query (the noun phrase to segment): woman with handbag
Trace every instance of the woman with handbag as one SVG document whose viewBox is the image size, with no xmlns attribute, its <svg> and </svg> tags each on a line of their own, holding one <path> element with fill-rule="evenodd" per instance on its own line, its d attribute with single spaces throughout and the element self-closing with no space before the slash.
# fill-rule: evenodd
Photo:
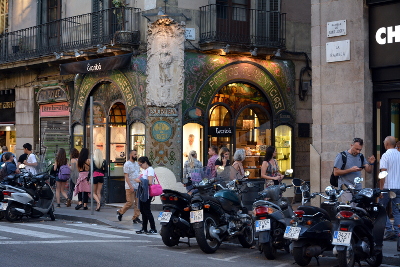
<svg viewBox="0 0 400 267">
<path fill-rule="evenodd" d="M 78 200 L 79 202 L 75 209 L 78 210 L 83 207 L 84 210 L 87 210 L 89 208 L 87 206 L 89 193 L 91 190 L 89 182 L 89 173 L 90 167 L 89 150 L 86 148 L 82 148 L 82 149 L 79 155 L 78 162 L 78 166 L 79 176 L 75 186 L 74 192 L 74 196 L 78 194 Z"/>
<path fill-rule="evenodd" d="M 155 227 L 155 223 L 154 218 L 151 211 L 151 202 L 152 196 L 150 196 L 150 187 L 153 183 L 155 175 L 154 169 L 151 167 L 152 165 L 147 157 L 139 157 L 138 162 L 139 165 L 142 169 L 142 173 L 139 177 L 134 180 L 139 183 L 138 193 L 139 203 L 139 208 L 142 215 L 142 229 L 135 232 L 138 234 L 157 234 L 157 231 Z M 147 227 L 149 221 L 151 230 L 147 231 Z"/>
<path fill-rule="evenodd" d="M 65 149 L 61 148 L 59 148 L 55 161 L 53 168 L 53 170 L 57 172 L 56 179 L 56 197 L 57 207 L 60 208 L 60 194 L 62 194 L 68 202 L 68 197 L 65 191 L 65 187 L 67 180 L 63 180 L 59 178 L 60 167 L 64 165 L 67 165 L 67 160 L 66 153 Z"/>
<path fill-rule="evenodd" d="M 103 155 L 101 150 L 97 148 L 94 152 L 94 156 L 93 163 L 94 161 L 93 172 L 93 186 L 94 184 L 93 193 L 93 197 L 96 201 L 97 204 L 96 211 L 100 211 L 101 203 L 101 192 L 103 185 L 104 181 L 104 177 L 106 166 L 106 162 L 103 158 Z"/>
</svg>

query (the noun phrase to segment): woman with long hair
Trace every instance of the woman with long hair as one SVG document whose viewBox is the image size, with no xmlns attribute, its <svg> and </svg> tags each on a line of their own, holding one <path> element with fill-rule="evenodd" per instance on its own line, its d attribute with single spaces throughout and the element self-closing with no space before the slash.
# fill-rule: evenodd
<svg viewBox="0 0 400 267">
<path fill-rule="evenodd" d="M 219 151 L 218 155 L 218 159 L 215 162 L 215 168 L 218 173 L 218 167 L 223 167 L 230 166 L 230 162 L 229 158 L 230 154 L 229 152 L 230 152 L 228 148 L 226 147 L 222 147 Z"/>
<path fill-rule="evenodd" d="M 79 155 L 79 151 L 75 148 L 72 148 L 70 152 L 70 168 L 71 170 L 69 182 L 68 198 L 67 201 L 66 206 L 69 207 L 71 206 L 71 201 L 73 196 L 75 185 L 79 176 L 79 173 L 77 165 Z"/>
<path fill-rule="evenodd" d="M 275 147 L 271 146 L 269 146 L 266 151 L 266 155 L 262 164 L 261 171 L 261 178 L 267 179 L 266 180 L 266 187 L 276 184 L 279 184 L 284 177 L 285 176 L 281 174 L 279 170 L 279 166 L 276 159 L 275 158 L 277 153 Z"/>
<path fill-rule="evenodd" d="M 144 156 L 139 158 L 138 161 L 139 166 L 142 168 L 142 173 L 139 177 L 134 180 L 139 183 L 138 193 L 139 203 L 139 208 L 142 215 L 142 229 L 135 232 L 138 234 L 157 234 L 157 230 L 156 230 L 154 218 L 151 211 L 151 200 L 152 198 L 149 193 L 149 187 L 153 182 L 155 174 L 153 167 L 148 158 Z M 151 230 L 147 231 L 147 225 L 149 221 Z"/>
<path fill-rule="evenodd" d="M 101 192 L 103 185 L 104 181 L 105 167 L 106 163 L 103 157 L 102 151 L 100 149 L 96 149 L 94 152 L 94 157 L 93 162 L 94 160 L 93 173 L 93 183 L 94 187 L 93 192 L 93 197 L 96 201 L 97 204 L 96 211 L 100 211 L 101 203 Z"/>
<path fill-rule="evenodd" d="M 183 180 L 182 182 L 186 188 L 187 192 L 190 194 L 193 188 L 192 182 L 193 184 L 193 182 L 197 183 L 201 181 L 201 176 L 203 164 L 197 159 L 197 152 L 193 150 L 191 150 L 188 155 L 188 159 L 185 163 L 184 165 L 183 176 Z"/>
<path fill-rule="evenodd" d="M 58 175 L 61 166 L 66 165 L 68 164 L 67 160 L 66 153 L 65 149 L 61 148 L 59 148 L 55 161 L 53 168 L 53 170 L 57 172 Z M 60 178 L 57 174 L 56 179 L 56 197 L 57 207 L 60 207 L 60 192 L 68 201 L 68 197 L 65 191 L 65 187 L 67 180 L 60 180 Z"/>
<path fill-rule="evenodd" d="M 86 148 L 82 148 L 78 158 L 78 165 L 77 163 L 79 174 L 75 187 L 74 191 L 74 195 L 78 195 L 78 199 L 79 203 L 78 204 L 75 208 L 77 210 L 83 207 L 85 211 L 86 210 L 88 209 L 87 205 L 88 201 L 88 195 L 91 190 L 89 182 L 89 173 L 90 167 L 89 150 Z"/>
</svg>

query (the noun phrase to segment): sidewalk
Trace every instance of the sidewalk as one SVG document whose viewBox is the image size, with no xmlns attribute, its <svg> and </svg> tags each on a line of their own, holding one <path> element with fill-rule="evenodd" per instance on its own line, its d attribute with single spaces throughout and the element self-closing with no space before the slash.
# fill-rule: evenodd
<svg viewBox="0 0 400 267">
<path fill-rule="evenodd" d="M 116 214 L 117 209 L 123 206 L 124 203 L 107 204 L 101 208 L 100 212 L 93 211 L 94 215 L 91 215 L 90 204 L 88 204 L 89 210 L 74 210 L 75 204 L 70 207 L 66 207 L 62 203 L 61 208 L 55 208 L 55 213 L 56 219 L 61 219 L 65 220 L 78 221 L 89 223 L 108 225 L 115 228 L 130 230 L 141 230 L 141 224 L 133 224 L 132 221 L 133 209 L 129 209 L 123 216 L 122 221 L 118 221 Z M 384 241 L 383 252 L 383 264 L 386 264 L 400 266 L 400 252 L 397 251 L 397 241 Z M 158 232 L 161 228 L 160 224 L 157 219 L 158 215 L 161 210 L 161 205 L 152 205 L 152 211 L 155 221 L 157 230 Z"/>
</svg>

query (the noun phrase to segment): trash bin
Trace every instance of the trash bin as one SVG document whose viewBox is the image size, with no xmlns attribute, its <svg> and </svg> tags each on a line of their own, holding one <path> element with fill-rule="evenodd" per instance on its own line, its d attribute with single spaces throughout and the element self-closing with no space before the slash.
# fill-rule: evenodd
<svg viewBox="0 0 400 267">
<path fill-rule="evenodd" d="M 125 187 L 125 180 L 122 178 L 112 178 L 108 177 L 108 182 L 107 191 L 108 195 L 107 199 L 108 199 L 107 203 L 122 203 L 126 202 Z"/>
<path fill-rule="evenodd" d="M 245 191 L 242 195 L 242 202 L 245 207 L 250 211 L 252 210 L 252 205 L 257 197 L 259 192 L 264 190 L 265 179 L 249 179 L 243 183 L 246 187 L 244 191 Z M 252 183 L 253 186 L 249 187 L 248 185 L 247 187 L 247 183 Z"/>
</svg>

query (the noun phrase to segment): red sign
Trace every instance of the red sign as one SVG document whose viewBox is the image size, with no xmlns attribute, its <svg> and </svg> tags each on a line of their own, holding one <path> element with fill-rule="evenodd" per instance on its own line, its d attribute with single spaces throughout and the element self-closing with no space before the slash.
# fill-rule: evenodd
<svg viewBox="0 0 400 267">
<path fill-rule="evenodd" d="M 58 117 L 69 116 L 70 113 L 69 110 L 68 102 L 61 102 L 59 103 L 54 103 L 50 104 L 40 105 L 40 116 L 43 117 Z"/>
</svg>

